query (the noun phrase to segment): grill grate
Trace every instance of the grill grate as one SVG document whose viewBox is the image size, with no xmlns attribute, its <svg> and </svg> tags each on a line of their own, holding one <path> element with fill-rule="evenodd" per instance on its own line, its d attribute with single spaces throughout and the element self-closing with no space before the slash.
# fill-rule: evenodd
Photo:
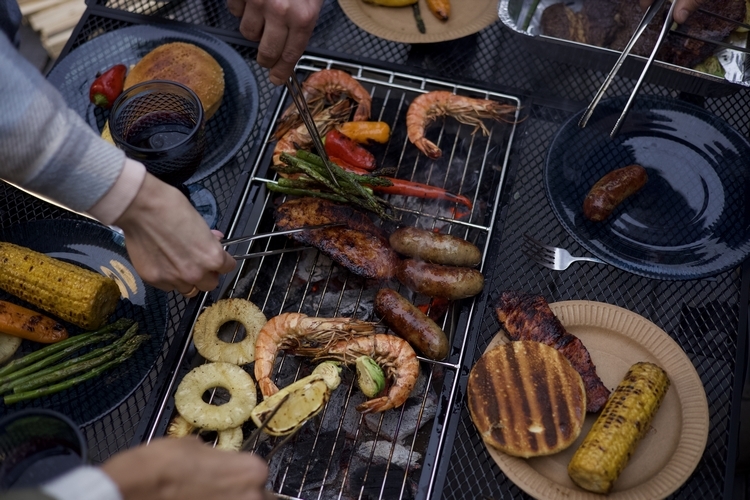
<svg viewBox="0 0 750 500">
<path fill-rule="evenodd" d="M 363 416 L 354 408 L 365 400 L 355 385 L 353 369 L 344 370 L 342 386 L 334 392 L 324 411 L 296 435 L 271 462 L 271 487 L 280 494 L 304 498 L 415 498 L 420 487 L 429 489 L 434 482 L 434 457 L 440 453 L 449 408 L 457 394 L 457 376 L 469 337 L 466 330 L 479 300 L 459 302 L 449 309 L 441 324 L 453 348 L 444 363 L 420 358 L 422 368 L 419 382 L 404 406 L 381 414 Z M 405 116 L 409 104 L 416 95 L 432 90 L 448 90 L 461 95 L 494 100 L 511 105 L 519 119 L 521 101 L 511 96 L 322 58 L 304 57 L 297 66 L 301 79 L 311 72 L 326 68 L 342 69 L 355 77 L 373 96 L 372 118 L 388 122 L 392 130 L 391 141 L 375 153 L 380 166 L 396 166 L 397 177 L 445 187 L 472 200 L 475 208 L 468 214 L 444 201 L 428 201 L 390 195 L 402 224 L 438 229 L 466 238 L 486 250 L 517 125 L 490 122 L 487 137 L 450 119 L 428 130 L 428 137 L 443 148 L 443 158 L 428 162 L 405 137 Z M 380 285 L 347 273 L 312 248 L 243 262 L 235 279 L 221 297 L 246 297 L 260 307 L 269 318 L 284 312 L 302 312 L 312 316 L 372 319 L 372 301 Z M 283 199 L 265 190 L 265 182 L 274 180 L 269 169 L 273 143 L 266 141 L 252 170 L 232 232 L 239 234 L 273 231 L 273 209 Z M 312 363 L 292 356 L 282 356 L 274 373 L 274 380 L 280 388 L 311 372 Z M 247 249 L 252 252 L 292 247 L 285 237 L 252 242 Z M 171 399 L 164 399 L 153 435 L 160 434 L 171 416 Z M 187 369 L 202 360 L 187 349 L 180 363 L 185 368 L 171 381 L 171 390 Z M 429 298 L 413 295 L 401 286 L 400 292 L 419 304 L 428 304 Z M 270 443 L 260 443 L 255 450 L 262 454 L 270 448 Z M 392 223 L 381 223 L 387 231 L 395 228 Z M 243 230 L 238 229 L 243 218 L 248 221 Z M 277 107 L 274 124 L 283 108 Z M 399 288 L 395 280 L 388 285 Z"/>
</svg>

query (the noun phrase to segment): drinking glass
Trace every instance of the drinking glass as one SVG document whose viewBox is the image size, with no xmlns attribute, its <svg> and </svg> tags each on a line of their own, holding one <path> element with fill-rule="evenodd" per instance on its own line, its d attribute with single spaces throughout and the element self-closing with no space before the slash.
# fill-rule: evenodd
<svg viewBox="0 0 750 500">
<path fill-rule="evenodd" d="M 197 95 L 187 86 L 175 82 L 160 80 L 153 80 L 134 85 L 127 89 L 117 98 L 112 107 L 109 120 L 110 132 L 115 143 L 129 157 L 143 163 L 149 172 L 167 183 L 178 186 L 190 178 L 200 165 L 206 145 L 204 129 L 205 123 L 203 107 Z"/>
</svg>

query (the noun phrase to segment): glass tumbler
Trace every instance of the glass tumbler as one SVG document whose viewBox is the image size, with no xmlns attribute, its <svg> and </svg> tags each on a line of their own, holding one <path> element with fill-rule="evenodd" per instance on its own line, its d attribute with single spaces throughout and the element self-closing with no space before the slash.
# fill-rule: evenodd
<svg viewBox="0 0 750 500">
<path fill-rule="evenodd" d="M 117 98 L 112 107 L 109 119 L 110 132 L 115 143 L 129 157 L 143 163 L 148 171 L 160 179 L 178 187 L 194 174 L 201 163 L 206 145 L 204 110 L 198 97 L 190 88 L 177 82 L 154 80 L 134 85 L 127 89 Z"/>
<path fill-rule="evenodd" d="M 86 462 L 87 458 L 87 451 L 84 438 L 77 425 L 61 413 L 44 409 L 26 409 L 8 415 L 0 421 L 0 491 L 12 488 L 34 487 L 53 479 Z"/>
</svg>

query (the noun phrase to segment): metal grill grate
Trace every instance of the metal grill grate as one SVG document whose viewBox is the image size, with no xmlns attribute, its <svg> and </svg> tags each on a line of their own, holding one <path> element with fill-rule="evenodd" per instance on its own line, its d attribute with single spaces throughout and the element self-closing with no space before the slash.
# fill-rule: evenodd
<svg viewBox="0 0 750 500">
<path fill-rule="evenodd" d="M 404 406 L 381 414 L 363 416 L 354 408 L 365 399 L 356 388 L 352 370 L 344 370 L 342 387 L 337 389 L 322 414 L 304 428 L 271 463 L 271 487 L 280 494 L 304 498 L 411 498 L 429 491 L 434 481 L 434 464 L 444 438 L 446 412 L 457 395 L 457 371 L 461 365 L 468 337 L 467 326 L 475 310 L 476 301 L 465 301 L 451 308 L 441 324 L 453 348 L 444 363 L 420 358 L 423 373 Z M 447 90 L 467 96 L 494 100 L 511 105 L 519 117 L 520 101 L 512 96 L 377 69 L 306 56 L 297 67 L 301 77 L 326 67 L 349 71 L 370 93 L 373 99 L 373 118 L 389 123 L 393 132 L 389 143 L 376 153 L 379 165 L 397 167 L 397 177 L 444 187 L 473 199 L 474 211 L 463 214 L 446 202 L 418 200 L 399 196 L 389 196 L 404 224 L 439 229 L 466 238 L 485 251 L 517 125 L 495 122 L 486 137 L 450 119 L 428 131 L 429 138 L 439 144 L 445 153 L 439 161 L 427 161 L 405 137 L 405 113 L 414 96 L 432 90 Z M 244 262 L 223 297 L 245 297 L 259 306 L 269 318 L 284 312 L 302 312 L 312 316 L 372 319 L 372 300 L 381 285 L 344 272 L 315 250 L 309 249 Z M 273 144 L 266 144 L 253 168 L 233 234 L 272 231 L 274 209 L 282 200 L 265 189 Z M 282 387 L 309 373 L 313 364 L 292 356 L 282 356 L 274 375 L 276 384 Z M 250 252 L 292 247 L 283 236 L 251 244 Z M 162 433 L 171 414 L 171 400 L 164 399 L 161 418 L 151 435 Z M 198 355 L 186 350 L 182 361 L 183 371 L 172 380 L 172 389 L 187 368 L 201 362 Z M 399 291 L 417 303 L 426 304 L 429 298 L 413 295 L 403 287 Z M 269 445 L 261 443 L 256 450 L 263 454 Z M 395 228 L 392 224 L 382 224 L 387 231 Z M 238 229 L 243 218 L 250 221 Z"/>
</svg>

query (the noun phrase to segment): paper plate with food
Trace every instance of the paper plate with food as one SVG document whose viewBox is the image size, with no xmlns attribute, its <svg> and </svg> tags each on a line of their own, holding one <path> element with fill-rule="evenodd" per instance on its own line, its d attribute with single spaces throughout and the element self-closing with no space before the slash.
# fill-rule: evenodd
<svg viewBox="0 0 750 500">
<path fill-rule="evenodd" d="M 459 2 L 448 0 L 339 0 L 339 4 L 351 21 L 364 30 L 376 36 L 392 41 L 406 43 L 432 43 L 456 39 L 476 33 L 497 20 L 497 0 L 466 0 Z"/>
<path fill-rule="evenodd" d="M 192 183 L 208 176 L 227 163 L 247 141 L 257 117 L 259 97 L 256 80 L 247 62 L 233 49 L 221 40 L 200 31 L 185 28 L 173 29 L 138 24 L 103 34 L 77 47 L 58 62 L 48 76 L 49 81 L 58 88 L 71 108 L 78 112 L 98 132 L 108 137 L 107 122 L 111 105 L 122 90 L 147 80 L 172 80 L 190 87 L 198 96 L 203 106 L 206 120 L 206 148 L 203 159 L 196 172 L 186 183 Z"/>
<path fill-rule="evenodd" d="M 496 313 L 504 329 L 492 342 L 470 372 L 467 395 L 471 416 L 493 460 L 512 481 L 534 498 L 577 500 L 601 498 L 602 493 L 615 499 L 666 498 L 686 481 L 700 461 L 708 438 L 709 423 L 708 406 L 703 385 L 689 358 L 674 340 L 656 325 L 631 311 L 607 304 L 587 301 L 567 301 L 548 304 L 543 296 L 505 290 L 496 303 Z"/>
</svg>

